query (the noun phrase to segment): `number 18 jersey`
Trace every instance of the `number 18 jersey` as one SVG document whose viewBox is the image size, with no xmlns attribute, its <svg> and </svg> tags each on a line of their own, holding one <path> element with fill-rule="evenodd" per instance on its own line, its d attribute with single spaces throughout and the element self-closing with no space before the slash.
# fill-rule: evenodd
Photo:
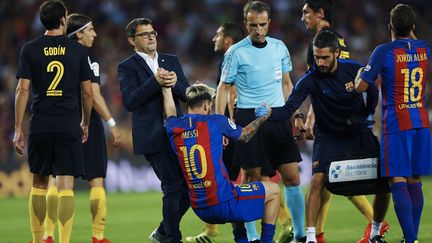
<svg viewBox="0 0 432 243">
<path fill-rule="evenodd" d="M 382 80 L 381 88 L 382 90 L 382 129 L 384 134 L 419 128 L 425 128 L 429 127 L 429 121 L 425 102 L 426 82 L 428 74 L 428 65 L 430 58 L 430 47 L 425 41 L 409 39 L 398 39 L 392 42 L 378 46 L 372 54 L 368 64 L 361 76 L 362 79 L 370 84 L 374 83 L 378 75 L 381 74 Z"/>
<path fill-rule="evenodd" d="M 88 57 L 87 50 L 76 41 L 63 36 L 48 36 L 44 35 L 33 40 L 25 44 L 22 48 L 16 77 L 28 79 L 31 81 L 32 98 L 31 111 L 30 133 L 65 132 L 80 133 L 80 120 L 78 96 L 78 91 L 81 81 L 91 80 L 93 76 L 88 61 Z"/>
<path fill-rule="evenodd" d="M 189 188 L 189 194 L 192 208 L 201 208 L 211 206 L 232 199 L 237 195 L 234 186 L 231 182 L 222 159 L 222 155 L 223 147 L 222 143 L 223 135 L 236 141 L 240 137 L 242 128 L 230 122 L 226 116 L 220 115 L 211 115 L 187 114 L 181 118 L 173 117 L 169 117 L 165 124 L 168 136 L 170 139 L 171 145 L 178 158 L 182 171 Z"/>
</svg>

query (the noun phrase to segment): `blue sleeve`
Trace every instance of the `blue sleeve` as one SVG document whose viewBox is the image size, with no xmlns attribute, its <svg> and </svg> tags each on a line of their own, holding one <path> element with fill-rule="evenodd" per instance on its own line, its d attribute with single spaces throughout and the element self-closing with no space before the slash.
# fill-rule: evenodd
<svg viewBox="0 0 432 243">
<path fill-rule="evenodd" d="M 384 64 L 385 55 L 384 54 L 381 46 L 378 46 L 373 52 L 369 60 L 368 64 L 365 68 L 362 74 L 360 75 L 361 79 L 365 81 L 370 85 L 374 84 L 378 76 L 379 75 Z"/>
<path fill-rule="evenodd" d="M 279 108 L 272 109 L 272 113 L 268 120 L 273 121 L 282 121 L 289 120 L 293 114 L 303 102 L 311 92 L 312 88 L 312 80 L 308 78 L 308 74 L 311 72 L 307 72 L 302 79 L 298 81 L 296 85 L 284 106 Z"/>
<path fill-rule="evenodd" d="M 228 117 L 221 115 L 214 115 L 218 117 L 218 119 L 217 120 L 220 125 L 222 134 L 227 137 L 235 141 L 237 141 L 240 137 L 242 131 L 242 127 L 237 125 L 231 121 Z"/>
<path fill-rule="evenodd" d="M 233 84 L 235 82 L 237 74 L 238 68 L 238 59 L 233 50 L 228 50 L 228 52 L 224 55 L 224 59 L 222 64 L 222 68 L 220 81 L 222 81 L 225 83 Z"/>
</svg>

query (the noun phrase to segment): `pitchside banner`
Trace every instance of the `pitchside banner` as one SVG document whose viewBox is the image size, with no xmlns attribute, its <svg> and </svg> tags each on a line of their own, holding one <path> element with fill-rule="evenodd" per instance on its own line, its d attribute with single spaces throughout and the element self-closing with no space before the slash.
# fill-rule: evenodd
<svg viewBox="0 0 432 243">
<path fill-rule="evenodd" d="M 378 162 L 378 158 L 367 158 L 365 159 L 358 159 L 338 161 L 333 161 L 330 166 L 329 171 L 330 172 L 329 177 L 329 183 L 342 182 L 376 179 L 378 176 L 377 172 Z"/>
</svg>

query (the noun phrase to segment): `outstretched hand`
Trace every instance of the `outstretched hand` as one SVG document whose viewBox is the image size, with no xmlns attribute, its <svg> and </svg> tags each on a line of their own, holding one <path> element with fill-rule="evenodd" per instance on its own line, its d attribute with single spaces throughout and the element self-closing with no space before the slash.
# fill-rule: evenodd
<svg viewBox="0 0 432 243">
<path fill-rule="evenodd" d="M 265 116 L 269 117 L 271 113 L 271 109 L 270 106 L 269 106 L 264 102 L 262 102 L 260 106 L 256 108 L 255 109 L 255 114 L 256 118 L 263 117 L 261 116 Z"/>
</svg>

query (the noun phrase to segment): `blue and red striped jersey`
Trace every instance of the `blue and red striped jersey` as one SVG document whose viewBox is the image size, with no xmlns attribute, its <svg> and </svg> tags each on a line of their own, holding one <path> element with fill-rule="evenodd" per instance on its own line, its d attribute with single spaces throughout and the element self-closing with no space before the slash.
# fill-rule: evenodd
<svg viewBox="0 0 432 243">
<path fill-rule="evenodd" d="M 238 140 L 241 134 L 242 128 L 234 124 L 225 116 L 216 114 L 212 115 L 188 114 L 180 118 L 174 117 L 168 117 L 165 125 L 172 147 L 178 158 L 180 166 L 189 188 L 189 194 L 192 208 L 201 208 L 210 206 L 234 198 L 236 195 L 233 184 L 231 182 L 224 164 L 222 160 L 223 143 L 223 135 L 235 141 Z"/>
<path fill-rule="evenodd" d="M 396 39 L 398 40 L 378 46 L 371 55 L 369 62 L 361 76 L 362 79 L 370 84 L 374 83 L 378 75 L 381 74 L 382 80 L 381 88 L 382 92 L 382 130 L 384 134 L 418 128 L 425 128 L 429 127 L 429 122 L 427 110 L 425 106 L 425 87 L 428 74 L 428 64 L 430 57 L 430 48 L 426 41 L 410 39 Z"/>
</svg>

